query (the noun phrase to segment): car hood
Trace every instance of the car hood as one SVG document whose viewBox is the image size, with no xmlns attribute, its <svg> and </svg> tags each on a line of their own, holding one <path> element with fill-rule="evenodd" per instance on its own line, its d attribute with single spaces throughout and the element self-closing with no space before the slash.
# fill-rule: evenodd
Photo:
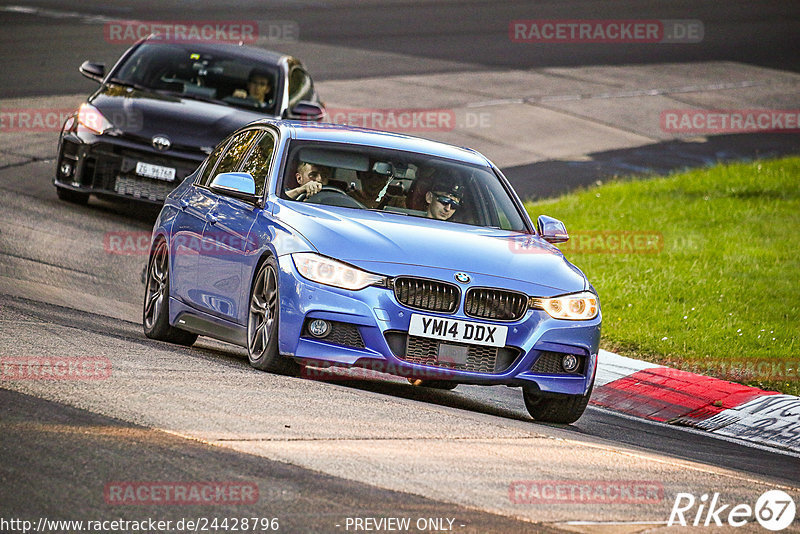
<svg viewBox="0 0 800 534">
<path fill-rule="evenodd" d="M 303 235 L 319 253 L 373 270 L 376 263 L 414 265 L 493 276 L 534 283 L 552 288 L 561 293 L 580 291 L 587 287 L 585 276 L 564 258 L 557 248 L 532 235 L 496 229 L 444 222 L 384 212 L 318 206 L 297 202 L 287 202 L 279 205 L 275 215 Z"/>
<path fill-rule="evenodd" d="M 214 147 L 226 136 L 238 128 L 255 120 L 274 116 L 254 111 L 250 111 L 224 105 L 146 91 L 111 84 L 103 87 L 88 100 L 94 106 L 119 130 L 126 136 L 145 139 L 148 143 L 154 135 L 166 135 L 174 146 L 193 147 Z"/>
</svg>

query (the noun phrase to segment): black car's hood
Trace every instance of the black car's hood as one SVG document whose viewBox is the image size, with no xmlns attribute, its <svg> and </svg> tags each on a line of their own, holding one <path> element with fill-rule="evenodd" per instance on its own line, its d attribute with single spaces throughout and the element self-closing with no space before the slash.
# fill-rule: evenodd
<svg viewBox="0 0 800 534">
<path fill-rule="evenodd" d="M 139 90 L 113 84 L 104 86 L 88 100 L 115 127 L 127 136 L 144 138 L 148 141 L 155 135 L 164 135 L 169 138 L 173 145 L 188 148 L 214 147 L 226 136 L 243 125 L 262 118 L 275 116 L 266 113 L 241 109 L 221 104 Z"/>
</svg>

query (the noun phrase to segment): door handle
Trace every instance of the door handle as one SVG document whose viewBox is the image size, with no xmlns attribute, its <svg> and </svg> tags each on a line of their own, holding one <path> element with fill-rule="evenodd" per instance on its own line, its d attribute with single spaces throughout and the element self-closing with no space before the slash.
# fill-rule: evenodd
<svg viewBox="0 0 800 534">
<path fill-rule="evenodd" d="M 185 211 L 188 207 L 189 206 L 189 202 L 187 199 L 183 198 L 182 197 L 179 201 L 180 208 Z"/>
<path fill-rule="evenodd" d="M 218 220 L 217 215 L 219 214 L 213 213 L 208 213 L 205 218 L 206 222 L 207 222 L 212 225 L 216 224 Z"/>
</svg>

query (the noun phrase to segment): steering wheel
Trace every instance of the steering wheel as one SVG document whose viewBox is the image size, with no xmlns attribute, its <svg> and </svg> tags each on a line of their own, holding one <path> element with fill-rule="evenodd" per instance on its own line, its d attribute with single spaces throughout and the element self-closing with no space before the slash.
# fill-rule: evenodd
<svg viewBox="0 0 800 534">
<path fill-rule="evenodd" d="M 348 195 L 342 190 L 333 186 L 325 185 L 320 191 L 310 197 L 304 192 L 297 196 L 295 200 L 300 201 L 308 201 L 319 204 L 342 207 L 350 207 L 362 209 L 368 209 L 365 205 Z"/>
</svg>

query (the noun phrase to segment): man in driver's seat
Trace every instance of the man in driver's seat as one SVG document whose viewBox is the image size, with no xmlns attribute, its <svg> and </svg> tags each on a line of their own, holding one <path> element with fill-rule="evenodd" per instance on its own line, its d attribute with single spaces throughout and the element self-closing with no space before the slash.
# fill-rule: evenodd
<svg viewBox="0 0 800 534">
<path fill-rule="evenodd" d="M 307 198 L 320 192 L 325 184 L 326 186 L 330 177 L 330 170 L 324 166 L 312 164 L 305 162 L 300 162 L 297 167 L 296 180 L 299 185 L 295 188 L 286 191 L 287 198 L 295 199 L 302 194 Z"/>
</svg>

